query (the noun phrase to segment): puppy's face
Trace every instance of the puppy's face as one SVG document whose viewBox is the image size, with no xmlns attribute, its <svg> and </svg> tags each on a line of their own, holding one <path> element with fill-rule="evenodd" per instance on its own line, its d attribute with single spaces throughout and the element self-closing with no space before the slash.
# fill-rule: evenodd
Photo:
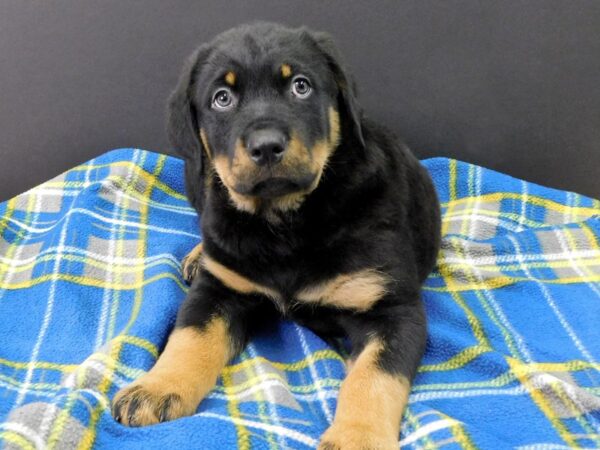
<svg viewBox="0 0 600 450">
<path fill-rule="evenodd" d="M 206 164 L 211 170 L 202 174 L 206 178 L 215 175 L 226 188 L 232 202 L 239 209 L 253 213 L 268 210 L 288 210 L 297 208 L 306 196 L 317 187 L 329 158 L 338 145 L 340 137 L 340 100 L 344 111 L 349 111 L 344 98 L 346 80 L 334 57 L 324 49 L 318 38 L 305 30 L 294 30 L 267 24 L 237 28 L 225 33 L 192 57 L 192 74 L 187 81 L 187 94 L 193 115 L 191 119 L 192 132 L 197 133 L 199 149 Z M 171 102 L 171 109 L 176 108 L 177 90 Z"/>
</svg>

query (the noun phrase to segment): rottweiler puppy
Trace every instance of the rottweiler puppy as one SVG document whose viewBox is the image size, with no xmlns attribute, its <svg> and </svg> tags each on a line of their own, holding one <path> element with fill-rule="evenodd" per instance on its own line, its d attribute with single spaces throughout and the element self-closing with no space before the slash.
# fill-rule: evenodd
<svg viewBox="0 0 600 450">
<path fill-rule="evenodd" d="M 401 418 L 426 341 L 426 325 L 420 289 L 435 263 L 440 243 L 440 207 L 429 175 L 403 143 L 385 129 L 363 117 L 352 82 L 329 35 L 302 28 L 292 29 L 274 24 L 258 23 L 229 30 L 196 50 L 188 60 L 169 102 L 168 131 L 173 146 L 184 159 L 187 196 L 200 215 L 203 241 L 184 261 L 184 276 L 192 283 L 166 347 L 153 369 L 115 396 L 112 415 L 125 426 L 144 426 L 192 414 L 216 382 L 223 367 L 242 350 L 254 330 L 279 316 L 290 318 L 324 336 L 346 336 L 352 347 L 347 376 L 340 390 L 334 422 L 321 438 L 322 449 L 397 449 Z"/>
</svg>

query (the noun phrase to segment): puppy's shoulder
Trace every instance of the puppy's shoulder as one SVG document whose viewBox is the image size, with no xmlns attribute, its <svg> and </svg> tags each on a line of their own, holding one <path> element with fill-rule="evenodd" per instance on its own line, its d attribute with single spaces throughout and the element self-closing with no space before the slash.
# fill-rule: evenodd
<svg viewBox="0 0 600 450">
<path fill-rule="evenodd" d="M 421 166 L 419 162 L 402 138 L 397 135 L 388 128 L 374 121 L 365 118 L 363 121 L 363 132 L 365 136 L 366 152 L 366 164 L 372 172 L 377 173 L 377 176 L 385 182 L 393 185 L 396 192 L 404 191 L 410 188 L 409 184 L 413 178 L 421 176 Z"/>
</svg>

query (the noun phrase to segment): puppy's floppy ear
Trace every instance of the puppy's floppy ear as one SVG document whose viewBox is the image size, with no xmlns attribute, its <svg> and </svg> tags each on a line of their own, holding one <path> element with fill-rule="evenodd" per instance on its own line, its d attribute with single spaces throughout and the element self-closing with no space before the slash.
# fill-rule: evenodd
<svg viewBox="0 0 600 450">
<path fill-rule="evenodd" d="M 203 156 L 204 150 L 200 139 L 198 123 L 200 119 L 194 101 L 194 92 L 199 69 L 210 53 L 208 45 L 202 45 L 186 60 L 177 85 L 169 98 L 167 112 L 167 129 L 170 142 L 176 152 L 186 160 Z"/>
<path fill-rule="evenodd" d="M 365 144 L 362 132 L 361 119 L 361 110 L 357 98 L 355 85 L 350 75 L 344 66 L 342 58 L 332 38 L 329 34 L 321 32 L 308 32 L 327 61 L 338 87 L 338 101 L 342 118 L 348 121 L 354 136 L 363 147 Z"/>
<path fill-rule="evenodd" d="M 210 47 L 206 44 L 199 48 L 186 60 L 177 85 L 169 98 L 167 112 L 167 129 L 169 140 L 177 154 L 185 159 L 185 166 L 186 190 L 189 201 L 199 212 L 203 210 L 205 181 L 207 171 L 206 152 L 200 137 L 199 123 L 201 119 L 194 100 L 194 94 L 199 70 L 210 54 Z"/>
</svg>

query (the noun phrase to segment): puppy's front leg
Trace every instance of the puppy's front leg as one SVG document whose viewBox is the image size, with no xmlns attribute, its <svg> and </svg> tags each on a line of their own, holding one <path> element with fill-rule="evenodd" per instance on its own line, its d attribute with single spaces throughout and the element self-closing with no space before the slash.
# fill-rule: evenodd
<svg viewBox="0 0 600 450">
<path fill-rule="evenodd" d="M 196 275 L 200 272 L 202 252 L 203 252 L 203 243 L 199 243 L 186 255 L 182 261 L 182 273 L 185 280 L 188 284 L 191 284 Z"/>
<path fill-rule="evenodd" d="M 426 334 L 424 317 L 420 305 L 404 307 L 394 313 L 387 312 L 376 318 L 352 322 L 348 330 L 351 338 L 360 350 L 350 363 L 350 370 L 340 389 L 334 422 L 323 436 L 319 449 L 324 450 L 379 450 L 398 449 L 401 418 L 407 403 L 411 382 L 423 352 Z M 357 333 L 363 333 L 362 337 L 357 337 Z"/>
<path fill-rule="evenodd" d="M 179 312 L 176 326 L 169 338 L 166 347 L 153 368 L 129 386 L 118 392 L 113 401 L 112 413 L 116 420 L 127 426 L 143 426 L 174 419 L 193 414 L 201 401 L 215 385 L 217 378 L 226 364 L 242 347 L 246 339 L 244 324 L 246 322 L 244 304 L 237 301 L 236 294 L 224 287 L 205 273 L 201 272 L 190 289 L 187 297 Z"/>
</svg>

